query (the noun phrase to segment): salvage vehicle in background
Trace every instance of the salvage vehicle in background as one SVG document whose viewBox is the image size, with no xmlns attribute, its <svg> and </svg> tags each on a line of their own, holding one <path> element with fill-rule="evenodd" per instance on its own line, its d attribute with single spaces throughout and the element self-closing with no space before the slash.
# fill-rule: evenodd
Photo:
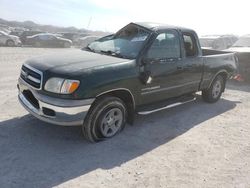
<svg viewBox="0 0 250 188">
<path fill-rule="evenodd" d="M 202 48 L 218 50 L 223 50 L 228 48 L 232 46 L 238 39 L 239 38 L 233 35 L 206 35 L 208 36 L 203 36 L 199 38 L 200 42 Z"/>
<path fill-rule="evenodd" d="M 62 47 L 67 48 L 71 47 L 72 43 L 72 41 L 71 40 L 59 37 L 57 35 L 46 33 L 42 33 L 40 34 L 39 34 L 27 37 L 26 39 L 26 43 L 27 45 L 31 45 L 35 47 Z"/>
<path fill-rule="evenodd" d="M 59 32 L 58 35 L 59 33 L 62 37 L 63 38 L 68 39 L 72 41 L 73 41 L 75 37 L 77 34 L 78 33 L 72 32 Z"/>
<path fill-rule="evenodd" d="M 41 31 L 37 31 L 31 30 L 33 31 L 23 31 L 20 35 L 19 37 L 22 43 L 22 44 L 26 45 L 26 39 L 28 36 L 32 36 L 40 33 L 44 33 Z"/>
<path fill-rule="evenodd" d="M 191 29 L 152 23 L 130 23 L 117 32 L 112 39 L 98 43 L 94 48 L 89 47 L 81 50 L 29 59 L 23 64 L 18 84 L 19 91 L 18 98 L 23 107 L 33 115 L 43 121 L 60 125 L 81 125 L 83 134 L 87 140 L 94 142 L 100 141 L 114 136 L 122 130 L 127 122 L 133 123 L 134 113 L 145 115 L 192 101 L 196 99 L 194 93 L 202 90 L 202 97 L 206 102 L 211 103 L 218 101 L 225 89 L 227 79 L 232 77 L 236 71 L 236 59 L 233 53 L 216 51 L 215 56 L 213 50 L 201 50 L 197 34 Z"/>
<path fill-rule="evenodd" d="M 95 46 L 96 46 L 101 42 L 107 41 L 113 39 L 114 35 L 115 34 L 112 34 L 105 36 L 98 39 L 90 43 L 85 47 L 90 48 L 95 48 Z"/>
<path fill-rule="evenodd" d="M 99 39 L 101 37 L 99 36 L 84 36 L 86 37 L 79 38 L 76 44 L 78 46 L 83 48 L 86 47 L 93 42 Z"/>
<path fill-rule="evenodd" d="M 22 31 L 12 31 L 8 34 L 11 35 L 12 35 L 20 37 L 20 36 L 22 33 Z"/>
<path fill-rule="evenodd" d="M 72 41 L 73 45 L 78 46 L 79 46 L 79 40 L 80 38 L 84 38 L 84 37 L 92 35 L 90 33 L 86 33 L 72 32 L 59 32 L 60 35 L 61 33 L 61 37 L 64 38 L 68 39 Z"/>
<path fill-rule="evenodd" d="M 249 35 L 245 35 L 240 37 L 238 41 L 230 48 L 225 51 L 235 52 L 239 62 L 239 73 L 242 79 L 246 81 L 250 82 L 250 33 Z"/>
<path fill-rule="evenodd" d="M 5 32 L 4 31 L 0 31 L 0 45 L 3 45 L 11 47 L 16 46 L 21 46 L 22 44 L 19 38 L 19 37 L 12 35 L 8 34 Z"/>
</svg>

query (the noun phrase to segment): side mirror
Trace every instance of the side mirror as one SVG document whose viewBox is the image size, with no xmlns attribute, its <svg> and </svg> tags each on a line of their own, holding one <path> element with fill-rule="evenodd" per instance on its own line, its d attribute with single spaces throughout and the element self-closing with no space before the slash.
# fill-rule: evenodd
<svg viewBox="0 0 250 188">
<path fill-rule="evenodd" d="M 142 58 L 141 61 L 141 65 L 146 65 L 148 61 L 148 58 L 146 56 Z"/>
</svg>

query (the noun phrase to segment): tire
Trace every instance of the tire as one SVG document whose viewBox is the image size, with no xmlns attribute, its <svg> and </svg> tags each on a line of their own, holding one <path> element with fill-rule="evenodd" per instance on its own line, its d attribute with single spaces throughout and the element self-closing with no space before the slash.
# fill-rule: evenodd
<svg viewBox="0 0 250 188">
<path fill-rule="evenodd" d="M 6 42 L 6 46 L 11 47 L 15 46 L 15 44 L 13 40 L 7 40 Z"/>
<path fill-rule="evenodd" d="M 96 101 L 95 102 L 88 113 L 82 126 L 82 132 L 85 138 L 86 139 L 91 142 L 96 142 L 104 140 L 112 137 L 119 133 L 125 127 L 127 118 L 127 111 L 126 106 L 123 102 L 123 101 L 116 97 L 106 96 L 108 97 L 101 98 Z"/>
<path fill-rule="evenodd" d="M 225 86 L 225 84 L 226 80 L 220 75 L 218 75 L 213 81 L 211 85 L 207 90 L 203 90 L 202 93 L 202 97 L 204 101 L 209 103 L 213 103 L 217 102 L 220 98 L 222 93 L 223 93 Z"/>
<path fill-rule="evenodd" d="M 71 46 L 72 45 L 68 42 L 65 42 L 63 46 L 65 48 L 70 48 Z"/>
</svg>

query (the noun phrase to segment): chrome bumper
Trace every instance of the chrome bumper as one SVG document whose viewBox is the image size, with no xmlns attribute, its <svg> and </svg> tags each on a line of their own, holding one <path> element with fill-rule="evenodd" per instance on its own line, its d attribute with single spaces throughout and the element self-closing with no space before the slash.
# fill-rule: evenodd
<svg viewBox="0 0 250 188">
<path fill-rule="evenodd" d="M 19 91 L 18 98 L 23 107 L 34 116 L 39 119 L 46 122 L 59 125 L 68 126 L 80 125 L 83 124 L 85 116 L 86 116 L 89 109 L 94 100 L 95 99 L 78 100 L 74 100 L 60 99 L 52 97 L 42 95 L 37 93 L 37 91 L 31 88 L 26 82 L 21 79 L 19 79 L 18 85 Z M 31 92 L 38 103 L 38 107 L 32 104 L 26 96 L 22 92 L 26 90 Z M 49 115 L 45 113 L 46 109 L 53 113 Z"/>
</svg>

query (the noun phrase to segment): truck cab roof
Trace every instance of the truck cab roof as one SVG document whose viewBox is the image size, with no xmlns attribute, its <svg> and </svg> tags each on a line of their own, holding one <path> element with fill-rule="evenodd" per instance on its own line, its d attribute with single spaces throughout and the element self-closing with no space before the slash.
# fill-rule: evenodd
<svg viewBox="0 0 250 188">
<path fill-rule="evenodd" d="M 174 29 L 178 30 L 187 31 L 196 32 L 193 30 L 188 28 L 176 26 L 160 23 L 150 22 L 134 22 L 134 23 L 132 22 L 131 24 L 135 24 L 145 28 L 149 30 L 157 32 L 158 31 L 169 29 Z"/>
</svg>

